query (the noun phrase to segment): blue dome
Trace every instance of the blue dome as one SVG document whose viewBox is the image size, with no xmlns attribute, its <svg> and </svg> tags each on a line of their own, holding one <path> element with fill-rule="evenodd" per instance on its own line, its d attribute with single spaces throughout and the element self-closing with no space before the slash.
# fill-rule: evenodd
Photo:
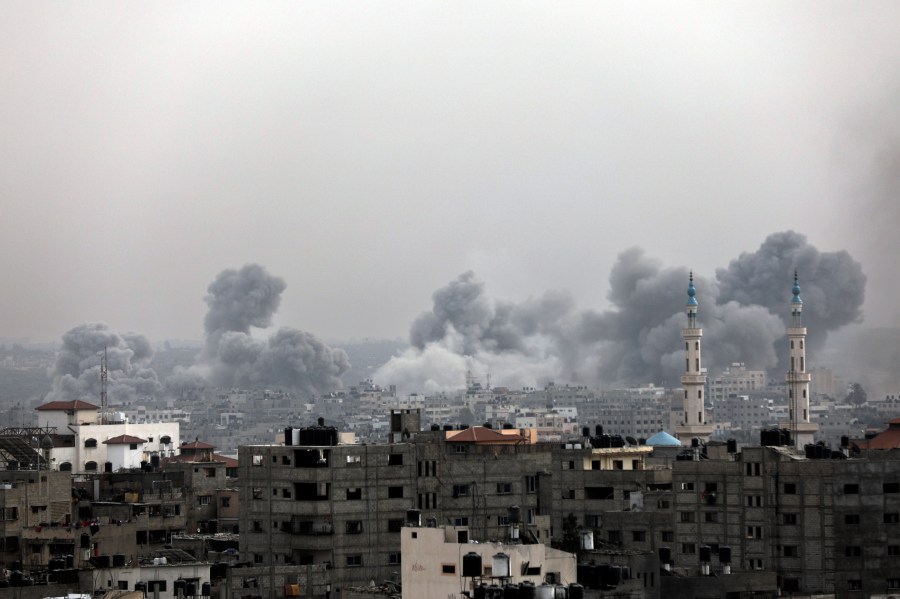
<svg viewBox="0 0 900 599">
<path fill-rule="evenodd" d="M 696 290 L 693 283 L 692 271 L 689 278 L 689 285 L 687 289 L 687 294 L 689 297 L 687 304 L 689 306 L 694 306 L 699 305 L 695 297 L 696 293 Z"/>
<path fill-rule="evenodd" d="M 802 304 L 802 301 L 799 294 L 800 294 L 801 289 L 799 284 L 797 272 L 795 270 L 794 279 L 794 283 L 792 289 L 793 297 L 790 303 L 798 304 Z"/>
<path fill-rule="evenodd" d="M 672 447 L 682 446 L 681 441 L 664 431 L 660 431 L 646 440 L 646 446 Z"/>
</svg>

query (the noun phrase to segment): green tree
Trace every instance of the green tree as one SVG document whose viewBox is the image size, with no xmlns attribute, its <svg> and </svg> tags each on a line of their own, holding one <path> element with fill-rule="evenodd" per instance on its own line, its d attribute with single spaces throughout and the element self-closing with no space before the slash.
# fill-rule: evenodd
<svg viewBox="0 0 900 599">
<path fill-rule="evenodd" d="M 853 382 L 850 386 L 847 396 L 845 398 L 845 402 L 856 406 L 860 406 L 866 403 L 867 399 L 867 393 L 859 382 Z"/>
</svg>

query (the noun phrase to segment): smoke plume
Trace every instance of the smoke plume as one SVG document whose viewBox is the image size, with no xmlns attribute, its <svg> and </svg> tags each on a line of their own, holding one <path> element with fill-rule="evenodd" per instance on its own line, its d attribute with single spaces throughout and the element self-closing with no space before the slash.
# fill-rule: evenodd
<svg viewBox="0 0 900 599">
<path fill-rule="evenodd" d="M 100 358 L 105 348 L 108 358 L 108 398 L 113 405 L 145 397 L 157 397 L 165 392 L 176 398 L 198 398 L 202 390 L 208 386 L 269 387 L 285 388 L 311 394 L 328 392 L 341 386 L 340 378 L 350 367 L 344 350 L 331 348 L 311 334 L 290 328 L 279 328 L 265 342 L 253 339 L 251 328 L 269 328 L 286 285 L 282 279 L 271 275 L 261 266 L 252 263 L 237 270 L 229 269 L 221 272 L 208 287 L 205 300 L 209 308 L 204 320 L 206 346 L 189 368 L 177 367 L 162 385 L 151 365 L 154 351 L 148 338 L 132 333 L 118 334 L 103 324 L 83 324 L 66 333 L 54 367 L 49 374 L 53 379 L 53 390 L 48 399 L 82 399 L 98 401 L 100 394 Z"/>
<path fill-rule="evenodd" d="M 56 363 L 49 373 L 53 380 L 53 386 L 47 400 L 60 400 L 83 399 L 99 402 L 101 391 L 101 357 L 106 351 L 108 370 L 108 396 L 110 403 L 128 402 L 143 396 L 154 396 L 161 393 L 162 387 L 155 372 L 149 366 L 153 356 L 153 350 L 149 341 L 141 335 L 131 333 L 119 334 L 111 330 L 106 324 L 93 323 L 80 325 L 65 333 L 62 338 L 62 346 L 56 357 Z"/>
<path fill-rule="evenodd" d="M 205 349 L 192 371 L 204 373 L 209 382 L 217 386 L 257 387 L 261 386 L 290 388 L 311 394 L 330 391 L 341 386 L 340 376 L 349 369 L 349 361 L 344 350 L 331 348 L 309 333 L 286 327 L 277 330 L 264 342 L 253 339 L 250 327 L 265 328 L 270 326 L 286 285 L 282 279 L 271 275 L 260 265 L 250 264 L 238 270 L 229 269 L 221 272 L 209 286 L 205 300 L 209 308 L 204 320 L 206 339 Z M 182 383 L 186 374 L 180 373 Z"/>
<path fill-rule="evenodd" d="M 636 247 L 620 254 L 610 274 L 609 310 L 578 309 L 569 294 L 556 292 L 518 304 L 494 300 L 486 294 L 485 285 L 469 271 L 434 293 L 432 309 L 414 320 L 410 332 L 411 348 L 387 363 L 374 376 L 380 384 L 395 384 L 404 391 L 434 391 L 464 386 L 467 371 L 481 378 L 490 373 L 495 383 L 508 386 L 541 386 L 552 380 L 611 387 L 643 383 L 676 384 L 683 369 L 681 330 L 685 325 L 684 309 L 689 271 L 684 268 L 666 268 Z M 802 273 L 805 325 L 809 327 L 810 350 L 820 347 L 829 332 L 860 319 L 865 279 L 860 266 L 845 252 L 821 253 L 800 234 L 788 232 L 771 235 L 756 252 L 743 254 L 724 269 L 718 269 L 715 279 L 694 276 L 700 303 L 699 320 L 704 329 L 704 366 L 714 371 L 739 361 L 754 369 L 773 369 L 779 365 L 778 347 L 785 334 L 794 268 Z"/>
</svg>

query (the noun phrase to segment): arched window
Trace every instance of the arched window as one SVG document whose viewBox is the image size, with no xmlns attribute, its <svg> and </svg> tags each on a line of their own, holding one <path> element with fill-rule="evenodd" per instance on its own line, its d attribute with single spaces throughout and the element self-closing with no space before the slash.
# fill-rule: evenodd
<svg viewBox="0 0 900 599">
<path fill-rule="evenodd" d="M 700 348 L 699 345 L 699 341 L 696 341 L 695 344 L 695 348 L 698 352 Z"/>
<path fill-rule="evenodd" d="M 97 469 L 97 462 L 93 461 L 89 461 L 85 463 L 85 470 L 88 471 L 96 471 Z"/>
<path fill-rule="evenodd" d="M 59 465 L 59 471 L 66 472 L 71 472 L 72 470 L 72 464 L 69 462 L 64 462 Z"/>
<path fill-rule="evenodd" d="M 171 437 L 167 435 L 163 435 L 165 436 L 160 437 L 160 443 L 164 445 L 170 444 L 171 442 Z"/>
<path fill-rule="evenodd" d="M 90 438 L 85 440 L 84 445 L 85 448 L 96 448 L 97 446 L 97 440 L 93 438 Z"/>
</svg>

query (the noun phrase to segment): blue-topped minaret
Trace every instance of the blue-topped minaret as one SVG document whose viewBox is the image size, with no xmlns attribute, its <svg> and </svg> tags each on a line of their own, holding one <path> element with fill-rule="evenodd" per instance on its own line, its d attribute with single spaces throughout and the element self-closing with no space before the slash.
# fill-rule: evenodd
<svg viewBox="0 0 900 599">
<path fill-rule="evenodd" d="M 788 393 L 789 420 L 787 424 L 793 435 L 796 448 L 801 449 L 808 443 L 812 443 L 819 426 L 810 422 L 810 388 L 811 374 L 806 370 L 805 349 L 805 341 L 807 330 L 802 324 L 802 316 L 803 302 L 800 296 L 801 289 L 797 272 L 795 270 L 792 291 L 792 297 L 790 301 L 791 321 L 791 326 L 787 328 L 787 335 L 789 343 L 790 365 L 785 377 Z"/>
<path fill-rule="evenodd" d="M 676 437 L 684 443 L 696 437 L 704 442 L 708 441 L 713 429 L 712 425 L 707 423 L 704 404 L 704 390 L 707 377 L 701 363 L 701 346 L 702 330 L 697 323 L 697 315 L 699 304 L 696 295 L 692 272 L 690 272 L 687 290 L 688 299 L 686 303 L 687 325 L 682 331 L 685 353 L 685 371 L 681 378 L 683 393 L 683 412 L 681 421 L 676 428 Z"/>
</svg>

